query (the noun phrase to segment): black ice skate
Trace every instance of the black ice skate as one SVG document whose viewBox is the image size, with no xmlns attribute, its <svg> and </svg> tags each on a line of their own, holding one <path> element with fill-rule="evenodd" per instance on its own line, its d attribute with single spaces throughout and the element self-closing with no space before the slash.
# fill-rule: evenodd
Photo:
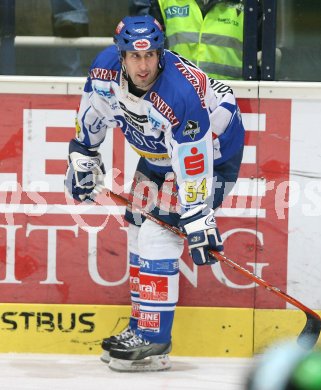
<svg viewBox="0 0 321 390">
<path fill-rule="evenodd" d="M 103 353 L 100 359 L 105 363 L 109 363 L 110 361 L 110 349 L 114 346 L 116 346 L 119 342 L 128 340 L 129 339 L 134 335 L 134 331 L 127 326 L 121 333 L 117 335 L 112 336 L 108 338 L 104 338 L 102 342 L 101 346 L 103 350 Z"/>
<path fill-rule="evenodd" d="M 162 344 L 153 343 L 142 338 L 136 335 L 111 347 L 110 354 L 111 359 L 108 367 L 116 371 L 161 371 L 169 369 L 171 365 L 168 354 L 171 350 L 171 342 Z"/>
</svg>

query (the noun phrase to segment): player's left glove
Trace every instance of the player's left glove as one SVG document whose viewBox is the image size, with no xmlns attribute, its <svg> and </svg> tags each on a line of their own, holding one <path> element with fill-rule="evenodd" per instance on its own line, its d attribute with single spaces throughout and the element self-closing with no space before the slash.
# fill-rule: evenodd
<svg viewBox="0 0 321 390">
<path fill-rule="evenodd" d="M 213 264 L 217 261 L 209 255 L 209 250 L 214 250 L 220 252 L 224 249 L 222 240 L 218 231 L 214 215 L 214 211 L 205 205 L 200 205 L 188 211 L 181 216 L 179 226 L 185 230 L 187 237 L 190 253 L 195 264 L 200 265 Z"/>
<path fill-rule="evenodd" d="M 93 191 L 96 186 L 103 186 L 105 170 L 102 161 L 101 154 L 94 150 L 88 148 L 76 140 L 74 139 L 70 141 L 69 148 L 69 154 L 68 158 L 69 164 L 66 174 L 65 183 L 65 187 L 68 193 L 75 199 L 81 202 L 88 200 L 93 200 L 92 195 Z"/>
</svg>

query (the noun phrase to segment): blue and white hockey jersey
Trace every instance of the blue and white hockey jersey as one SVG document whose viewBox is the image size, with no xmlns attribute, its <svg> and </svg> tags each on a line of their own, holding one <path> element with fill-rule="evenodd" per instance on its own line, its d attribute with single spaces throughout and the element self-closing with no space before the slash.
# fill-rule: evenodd
<svg viewBox="0 0 321 390">
<path fill-rule="evenodd" d="M 116 47 L 112 45 L 100 53 L 93 62 L 84 90 L 77 118 L 77 139 L 89 148 L 98 148 L 103 141 L 108 129 L 119 127 L 134 150 L 147 161 L 151 169 L 157 172 L 174 171 L 178 187 L 180 202 L 184 210 L 204 202 L 207 197 L 211 195 L 212 188 L 214 159 L 216 164 L 221 164 L 237 153 L 243 144 L 244 132 L 238 108 L 232 90 L 221 82 L 209 79 L 199 68 L 172 52 L 165 50 L 165 67 L 149 91 L 139 98 L 128 91 L 128 83 L 122 72 Z"/>
</svg>

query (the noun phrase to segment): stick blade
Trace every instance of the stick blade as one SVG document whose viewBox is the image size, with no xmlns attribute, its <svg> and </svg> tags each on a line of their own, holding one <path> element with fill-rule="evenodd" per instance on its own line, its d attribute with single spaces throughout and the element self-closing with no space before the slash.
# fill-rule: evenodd
<svg viewBox="0 0 321 390">
<path fill-rule="evenodd" d="M 319 338 L 321 330 L 321 319 L 314 316 L 309 313 L 305 313 L 307 318 L 307 320 L 304 328 L 298 337 L 297 341 L 300 346 L 305 349 L 308 350 L 313 348 L 317 342 Z"/>
</svg>

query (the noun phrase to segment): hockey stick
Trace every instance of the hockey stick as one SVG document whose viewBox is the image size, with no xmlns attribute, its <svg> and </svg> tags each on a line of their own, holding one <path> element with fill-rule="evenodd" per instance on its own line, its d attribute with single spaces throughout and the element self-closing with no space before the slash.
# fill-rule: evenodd
<svg viewBox="0 0 321 390">
<path fill-rule="evenodd" d="M 317 343 L 321 330 L 321 319 L 319 315 L 294 298 L 282 291 L 278 288 L 273 286 L 255 274 L 246 269 L 217 251 L 211 250 L 210 252 L 210 256 L 221 262 L 226 264 L 238 272 L 242 274 L 267 290 L 273 293 L 282 299 L 296 307 L 304 312 L 306 316 L 306 322 L 304 327 L 298 337 L 298 344 L 306 349 L 312 348 Z M 186 239 L 186 234 L 179 229 L 162 221 L 148 212 L 144 210 L 139 206 L 136 205 L 126 198 L 120 195 L 116 194 L 109 190 L 107 190 L 107 196 L 108 196 L 115 201 L 136 211 L 146 218 L 154 222 L 181 237 Z"/>
</svg>

